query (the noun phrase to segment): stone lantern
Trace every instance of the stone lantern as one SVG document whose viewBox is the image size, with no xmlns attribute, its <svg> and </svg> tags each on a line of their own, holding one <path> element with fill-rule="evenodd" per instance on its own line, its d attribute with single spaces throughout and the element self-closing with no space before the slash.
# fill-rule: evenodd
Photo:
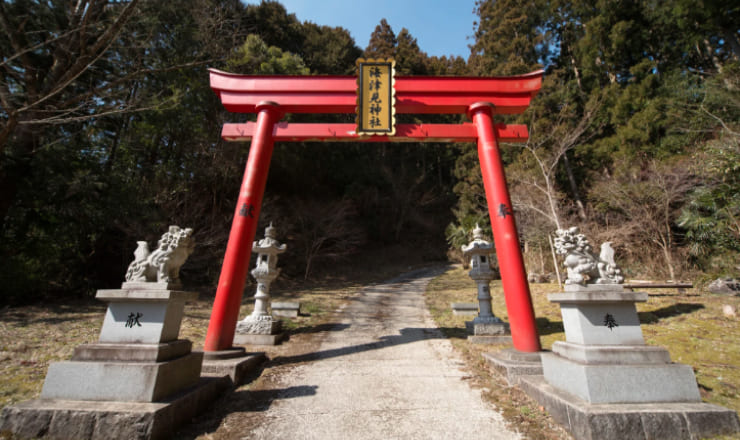
<svg viewBox="0 0 740 440">
<path fill-rule="evenodd" d="M 494 252 L 492 243 L 483 239 L 482 230 L 477 224 L 473 234 L 474 238 L 472 242 L 462 247 L 463 256 L 469 263 L 471 269 L 469 275 L 477 284 L 479 311 L 478 316 L 472 321 L 466 322 L 469 332 L 473 333 L 473 340 L 480 339 L 476 342 L 505 342 L 494 339 L 509 334 L 508 325 L 493 314 L 491 304 L 490 283 L 496 276 L 495 271 L 491 268 L 490 261 L 491 256 Z"/>
<path fill-rule="evenodd" d="M 255 297 L 255 304 L 253 312 L 237 324 L 235 343 L 240 344 L 273 345 L 278 343 L 282 337 L 281 328 L 281 321 L 274 319 L 268 312 L 270 297 L 269 293 L 270 285 L 278 276 L 281 270 L 277 268 L 278 255 L 286 251 L 286 245 L 276 240 L 276 230 L 271 223 L 265 230 L 265 238 L 253 244 L 252 252 L 257 253 L 256 267 L 250 272 L 258 283 Z"/>
</svg>

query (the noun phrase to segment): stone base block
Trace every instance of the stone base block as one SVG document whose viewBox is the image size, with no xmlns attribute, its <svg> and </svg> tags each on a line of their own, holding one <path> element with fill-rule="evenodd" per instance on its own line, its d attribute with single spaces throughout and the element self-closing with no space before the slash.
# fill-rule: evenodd
<svg viewBox="0 0 740 440">
<path fill-rule="evenodd" d="M 238 357 L 220 358 L 213 358 L 205 357 L 202 365 L 201 376 L 229 376 L 234 386 L 238 386 L 247 382 L 250 377 L 254 374 L 267 359 L 264 353 L 243 353 L 243 355 Z"/>
<path fill-rule="evenodd" d="M 566 282 L 564 289 L 565 292 L 583 292 L 588 293 L 593 292 L 624 293 L 624 284 L 589 284 L 585 285 L 575 284 L 569 284 Z"/>
<path fill-rule="evenodd" d="M 478 336 L 497 336 L 510 335 L 509 325 L 496 317 L 483 318 L 478 317 L 471 321 L 465 322 L 467 331 L 472 334 Z"/>
<path fill-rule="evenodd" d="M 476 316 L 478 313 L 478 303 L 451 303 L 451 306 L 454 316 Z"/>
<path fill-rule="evenodd" d="M 247 355 L 246 350 L 242 347 L 237 347 L 233 346 L 227 349 L 215 351 L 204 351 L 203 354 L 204 362 L 210 360 L 222 360 L 234 358 L 242 357 Z"/>
<path fill-rule="evenodd" d="M 0 416 L 0 432 L 9 431 L 19 439 L 41 438 L 45 437 L 58 439 L 91 440 L 125 439 L 140 440 L 172 439 L 179 427 L 206 410 L 210 403 L 231 387 L 227 377 L 201 379 L 195 386 L 175 395 L 163 402 L 150 403 L 41 399 L 25 402 L 4 408 Z"/>
<path fill-rule="evenodd" d="M 531 397 L 544 407 L 553 418 L 570 432 L 576 440 L 691 440 L 722 435 L 731 435 L 740 432 L 740 421 L 736 412 L 726 408 L 704 403 L 652 403 L 630 404 L 590 404 L 568 393 L 553 387 L 546 382 L 543 376 L 520 376 L 519 386 Z"/>
<path fill-rule="evenodd" d="M 192 348 L 192 343 L 188 340 L 177 340 L 175 341 L 157 344 L 105 344 L 101 343 L 93 344 L 86 344 L 76 347 L 72 359 L 74 361 L 119 361 L 142 362 L 162 362 L 189 354 Z"/>
<path fill-rule="evenodd" d="M 553 342 L 552 352 L 557 354 L 567 359 L 582 363 L 591 364 L 666 364 L 671 362 L 670 355 L 667 350 L 661 347 L 642 345 L 584 345 L 560 341 Z"/>
<path fill-rule="evenodd" d="M 141 362 L 83 361 L 67 361 L 51 363 L 41 393 L 41 399 L 90 400 L 99 401 L 148 402 L 159 401 L 178 391 L 195 385 L 199 381 L 203 354 L 195 352 L 168 362 L 155 362 L 145 363 Z"/>
<path fill-rule="evenodd" d="M 234 345 L 278 345 L 283 339 L 285 333 L 271 334 L 243 334 L 237 333 L 234 337 Z"/>
<path fill-rule="evenodd" d="M 129 282 L 123 282 L 121 288 L 121 289 L 126 290 L 179 290 L 183 287 L 181 283 L 162 282 L 134 281 Z"/>
<path fill-rule="evenodd" d="M 279 333 L 282 329 L 282 322 L 278 320 L 274 320 L 271 316 L 261 316 L 256 318 L 251 316 L 249 316 L 243 320 L 237 323 L 236 331 L 236 335 L 249 334 L 274 335 Z"/>
<path fill-rule="evenodd" d="M 287 317 L 291 318 L 298 317 L 300 313 L 300 303 L 296 302 L 271 302 L 271 310 L 272 316 L 277 317 Z"/>
<path fill-rule="evenodd" d="M 467 337 L 468 341 L 475 344 L 512 344 L 512 336 L 497 336 L 475 335 L 471 335 Z"/>
<path fill-rule="evenodd" d="M 661 402 L 697 402 L 701 401 L 693 370 L 690 366 L 682 364 L 586 364 L 573 361 L 552 353 L 544 353 L 542 357 L 543 374 L 548 383 L 554 387 L 572 394 L 590 403 L 638 403 Z"/>
<path fill-rule="evenodd" d="M 177 340 L 184 311 L 184 302 L 197 299 L 197 292 L 151 289 L 119 289 L 117 290 L 97 290 L 96 298 L 109 303 L 100 333 L 99 342 L 104 343 L 133 343 L 154 344 Z"/>
<path fill-rule="evenodd" d="M 509 384 L 514 385 L 518 383 L 520 377 L 527 375 L 542 375 L 542 365 L 540 359 L 540 352 L 532 353 L 521 352 L 512 348 L 493 353 L 484 353 L 483 357 L 488 362 L 491 367 L 506 378 Z"/>
</svg>

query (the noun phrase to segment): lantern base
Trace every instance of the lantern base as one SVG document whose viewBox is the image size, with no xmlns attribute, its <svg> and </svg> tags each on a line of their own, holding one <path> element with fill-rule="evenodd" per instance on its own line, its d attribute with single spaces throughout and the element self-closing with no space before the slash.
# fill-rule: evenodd
<svg viewBox="0 0 740 440">
<path fill-rule="evenodd" d="M 477 336 L 501 336 L 510 335 L 509 325 L 501 320 L 500 318 L 494 316 L 490 317 L 482 317 L 478 316 L 472 321 L 465 322 L 468 333 Z"/>
</svg>

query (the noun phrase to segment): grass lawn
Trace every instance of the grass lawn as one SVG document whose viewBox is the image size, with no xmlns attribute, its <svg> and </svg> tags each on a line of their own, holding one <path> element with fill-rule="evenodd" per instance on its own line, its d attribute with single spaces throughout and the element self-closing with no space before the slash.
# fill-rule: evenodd
<svg viewBox="0 0 740 440">
<path fill-rule="evenodd" d="M 740 297 L 714 295 L 696 288 L 680 294 L 675 289 L 650 289 L 648 302 L 636 304 L 646 344 L 665 347 L 669 351 L 672 361 L 693 366 L 703 401 L 740 411 L 740 319 L 725 317 L 722 312 L 722 305 L 729 304 L 740 310 Z M 464 322 L 472 317 L 454 316 L 450 307 L 451 302 L 476 302 L 476 285 L 459 265 L 431 282 L 427 290 L 427 304 L 435 320 L 464 356 L 479 378 L 478 384 L 490 400 L 502 410 L 509 421 L 523 428 L 530 438 L 562 438 L 561 434 L 547 427 L 553 422 L 534 401 L 507 385 L 503 379 L 489 372 L 481 357 L 482 352 L 496 351 L 504 347 L 471 344 L 467 341 Z M 565 339 L 559 307 L 547 300 L 547 294 L 559 291 L 557 284 L 530 284 L 537 324 L 543 349 L 550 349 L 553 342 Z M 491 286 L 493 313 L 508 322 L 501 282 L 496 280 Z"/>
</svg>

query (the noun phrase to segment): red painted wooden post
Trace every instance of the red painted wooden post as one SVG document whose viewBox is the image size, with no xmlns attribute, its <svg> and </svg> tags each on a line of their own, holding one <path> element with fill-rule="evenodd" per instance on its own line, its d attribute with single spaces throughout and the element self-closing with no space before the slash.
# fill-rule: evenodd
<svg viewBox="0 0 740 440">
<path fill-rule="evenodd" d="M 470 107 L 469 114 L 477 128 L 478 136 L 478 151 L 495 246 L 499 264 L 514 348 L 524 352 L 536 352 L 541 350 L 532 303 L 514 217 L 506 184 L 503 164 L 501 160 L 492 117 L 493 109 L 490 103 L 476 103 Z"/>
<path fill-rule="evenodd" d="M 221 351 L 232 347 L 242 295 L 246 280 L 250 258 L 274 144 L 273 133 L 274 127 L 280 116 L 277 104 L 270 102 L 262 102 L 257 107 L 258 114 L 256 131 L 253 137 L 228 241 L 203 351 Z"/>
</svg>

